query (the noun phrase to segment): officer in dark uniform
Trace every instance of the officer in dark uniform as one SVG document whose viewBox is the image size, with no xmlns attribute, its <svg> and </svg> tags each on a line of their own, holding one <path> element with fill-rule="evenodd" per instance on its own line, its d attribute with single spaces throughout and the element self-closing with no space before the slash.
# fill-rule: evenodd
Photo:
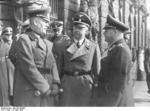
<svg viewBox="0 0 150 111">
<path fill-rule="evenodd" d="M 46 2 L 45 0 L 37 0 L 36 2 L 34 1 L 25 1 L 30 4 L 26 7 L 26 12 L 28 13 L 30 21 L 30 25 L 29 26 L 31 30 L 24 33 L 20 35 L 20 36 L 16 43 L 16 53 L 15 55 L 17 59 L 16 59 L 14 83 L 14 105 L 17 106 L 54 106 L 54 96 L 59 92 L 59 88 L 58 87 L 60 83 L 60 81 L 59 77 L 55 60 L 52 51 L 52 43 L 48 41 L 45 37 L 47 29 L 49 25 L 50 20 L 49 18 L 50 8 Z M 10 58 L 14 58 L 12 54 L 10 53 Z M 13 46 L 12 49 L 14 48 Z"/>
<path fill-rule="evenodd" d="M 57 49 L 56 47 L 57 52 L 56 56 L 58 60 L 58 68 L 59 70 L 62 83 L 62 87 L 64 91 L 61 96 L 60 103 L 63 106 L 86 106 L 90 105 L 90 104 L 92 89 L 93 84 L 95 83 L 100 70 L 100 58 L 101 58 L 98 44 L 92 41 L 88 40 L 85 36 L 88 29 L 91 25 L 91 21 L 87 15 L 82 13 L 78 13 L 73 19 L 73 35 L 72 39 L 68 40 L 56 45 Z"/>
<path fill-rule="evenodd" d="M 65 36 L 62 32 L 63 30 L 63 22 L 61 21 L 54 21 L 51 25 L 51 27 L 54 33 L 54 36 L 50 38 L 50 41 L 54 43 L 59 42 L 66 40 L 70 39 L 69 38 L 66 34 Z"/>
<path fill-rule="evenodd" d="M 150 95 L 150 49 L 148 47 L 145 51 L 144 64 L 144 66 L 146 74 L 146 80 L 148 88 L 148 91 L 147 91 Z"/>
<path fill-rule="evenodd" d="M 123 33 L 124 32 L 128 30 L 128 28 L 126 25 L 112 17 L 108 15 L 107 20 L 106 26 L 104 28 L 105 41 L 108 42 L 108 55 L 104 58 L 103 58 L 101 62 L 101 66 L 102 68 L 100 73 L 98 85 L 98 89 L 96 103 L 97 106 L 131 106 L 135 105 L 133 103 L 132 86 L 129 81 L 130 81 L 130 77 L 129 74 L 132 63 L 131 53 L 129 48 L 125 41 L 124 42 Z"/>
</svg>

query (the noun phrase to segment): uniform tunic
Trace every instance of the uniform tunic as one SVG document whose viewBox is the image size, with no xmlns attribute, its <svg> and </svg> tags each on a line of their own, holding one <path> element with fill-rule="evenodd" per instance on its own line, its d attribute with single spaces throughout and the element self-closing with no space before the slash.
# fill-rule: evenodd
<svg viewBox="0 0 150 111">
<path fill-rule="evenodd" d="M 87 39 L 85 39 L 82 45 L 78 49 L 74 41 L 72 40 L 68 40 L 61 43 L 56 44 L 54 49 L 56 53 L 55 54 L 56 57 L 58 61 L 58 67 L 60 74 L 62 85 L 62 87 L 64 91 L 62 95 L 61 94 L 60 104 L 63 106 L 86 106 L 90 105 L 91 96 L 92 90 L 92 86 L 94 82 L 96 82 L 97 75 L 99 74 L 100 68 L 100 51 L 98 46 L 99 45 Z M 83 73 L 80 75 L 76 74 L 80 72 Z"/>
<path fill-rule="evenodd" d="M 150 49 L 146 49 L 145 54 L 144 62 L 144 66 L 146 74 L 146 80 L 148 88 L 148 92 L 150 92 Z"/>
<path fill-rule="evenodd" d="M 0 106 L 9 106 L 10 104 L 10 98 L 8 97 L 12 96 L 13 84 L 13 75 L 14 67 L 8 57 L 9 49 L 10 49 L 10 45 L 2 40 L 0 40 Z"/>
<path fill-rule="evenodd" d="M 132 64 L 131 55 L 129 47 L 126 45 L 125 41 L 121 39 L 117 41 L 113 44 L 111 46 L 108 50 L 108 55 L 104 58 L 102 59 L 101 64 L 102 70 L 101 68 L 101 73 L 100 73 L 98 86 L 97 93 L 96 105 L 99 106 L 133 106 L 134 101 L 133 100 L 132 89 L 132 85 L 130 81 L 130 74 L 129 74 Z"/>
<path fill-rule="evenodd" d="M 54 104 L 54 97 L 49 95 L 47 96 L 43 95 L 47 90 L 52 88 L 52 84 L 59 84 L 60 82 L 58 73 L 56 63 L 51 50 L 52 50 L 52 43 L 45 39 L 43 39 L 33 32 L 31 31 L 23 34 L 19 37 L 18 41 L 16 41 L 16 45 L 13 46 L 11 50 L 13 54 L 12 55 L 10 51 L 10 57 L 13 61 L 15 60 L 13 56 L 14 53 L 17 58 L 15 62 L 16 65 L 14 83 L 14 105 L 17 106 L 53 106 Z M 40 91 L 41 95 L 39 96 L 35 96 L 35 91 Z M 14 48 L 16 52 L 15 54 L 13 48 Z"/>
</svg>

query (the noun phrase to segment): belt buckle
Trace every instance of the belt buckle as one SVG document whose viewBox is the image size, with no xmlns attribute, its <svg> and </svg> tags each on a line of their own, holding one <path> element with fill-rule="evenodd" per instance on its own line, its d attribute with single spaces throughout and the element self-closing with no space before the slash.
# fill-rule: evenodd
<svg viewBox="0 0 150 111">
<path fill-rule="evenodd" d="M 79 75 L 79 73 L 80 72 L 76 71 L 74 73 L 75 76 Z"/>
</svg>

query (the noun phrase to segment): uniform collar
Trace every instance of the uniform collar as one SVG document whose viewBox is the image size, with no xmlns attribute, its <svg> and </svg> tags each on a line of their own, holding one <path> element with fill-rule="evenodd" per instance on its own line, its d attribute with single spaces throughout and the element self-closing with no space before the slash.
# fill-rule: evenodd
<svg viewBox="0 0 150 111">
<path fill-rule="evenodd" d="M 82 45 L 85 39 L 86 38 L 82 38 L 82 39 L 78 41 L 79 40 L 73 39 L 76 44 L 79 43 L 80 47 Z"/>
<path fill-rule="evenodd" d="M 29 32 L 27 32 L 27 33 L 32 41 L 36 40 L 37 39 L 41 38 L 40 35 L 39 35 L 33 31 Z"/>
<path fill-rule="evenodd" d="M 82 44 L 80 48 L 77 48 L 75 43 L 74 40 L 70 40 L 70 43 L 68 44 L 70 44 L 66 50 L 68 51 L 66 52 L 70 52 L 68 53 L 72 54 L 71 60 L 75 59 L 88 53 L 88 52 L 90 48 L 90 41 L 89 40 L 85 38 L 84 41 L 83 46 Z"/>
<path fill-rule="evenodd" d="M 120 40 L 117 40 L 112 43 L 108 46 L 108 47 L 109 52 L 111 50 L 117 45 L 121 43 L 123 43 L 124 40 L 122 39 L 118 39 Z"/>
<path fill-rule="evenodd" d="M 37 41 L 37 44 L 41 49 L 46 50 L 46 46 L 44 42 L 45 42 L 44 39 L 42 39 L 40 35 L 39 35 L 33 31 L 32 32 L 28 32 L 29 38 L 33 41 Z"/>
</svg>

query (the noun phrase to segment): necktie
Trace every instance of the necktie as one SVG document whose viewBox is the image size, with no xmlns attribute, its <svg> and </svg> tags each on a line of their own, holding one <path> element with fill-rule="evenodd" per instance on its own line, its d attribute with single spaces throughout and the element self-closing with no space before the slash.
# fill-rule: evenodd
<svg viewBox="0 0 150 111">
<path fill-rule="evenodd" d="M 77 42 L 77 47 L 80 48 L 80 42 Z"/>
</svg>

